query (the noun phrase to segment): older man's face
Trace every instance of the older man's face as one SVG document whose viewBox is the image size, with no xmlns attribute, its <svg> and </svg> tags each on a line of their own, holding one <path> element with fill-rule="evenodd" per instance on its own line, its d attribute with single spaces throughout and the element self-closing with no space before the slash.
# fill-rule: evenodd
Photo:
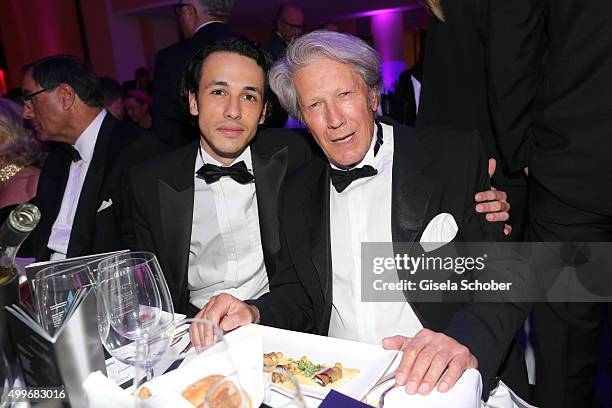
<svg viewBox="0 0 612 408">
<path fill-rule="evenodd" d="M 63 141 L 63 132 L 66 126 L 66 112 L 58 95 L 58 87 L 43 91 L 42 87 L 34 81 L 29 72 L 24 75 L 22 87 L 22 94 L 29 95 L 35 94 L 35 96 L 29 98 L 24 102 L 23 118 L 31 120 L 33 126 L 39 139 L 43 141 Z"/>
<path fill-rule="evenodd" d="M 378 100 L 375 92 L 368 90 L 364 81 L 355 71 L 353 67 L 327 58 L 320 58 L 295 72 L 293 78 L 298 97 L 301 112 L 305 123 L 319 145 L 332 163 L 343 168 L 347 168 L 360 162 L 365 156 L 370 146 L 373 135 L 374 123 L 374 114 L 378 105 Z"/>
</svg>

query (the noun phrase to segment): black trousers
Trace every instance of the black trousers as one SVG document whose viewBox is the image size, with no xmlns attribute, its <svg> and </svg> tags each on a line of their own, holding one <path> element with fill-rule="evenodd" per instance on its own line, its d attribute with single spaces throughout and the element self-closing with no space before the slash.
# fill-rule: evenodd
<svg viewBox="0 0 612 408">
<path fill-rule="evenodd" d="M 535 349 L 536 359 L 536 379 L 535 400 L 537 406 L 545 408 L 581 408 L 598 406 L 594 396 L 594 380 L 599 354 L 603 318 L 609 311 L 610 303 L 536 303 L 533 312 L 533 327 L 537 342 Z M 535 242 L 605 242 L 612 241 L 612 217 L 607 217 L 572 207 L 560 201 L 532 177 L 529 184 L 529 240 Z M 612 273 L 602 269 L 601 273 Z"/>
</svg>

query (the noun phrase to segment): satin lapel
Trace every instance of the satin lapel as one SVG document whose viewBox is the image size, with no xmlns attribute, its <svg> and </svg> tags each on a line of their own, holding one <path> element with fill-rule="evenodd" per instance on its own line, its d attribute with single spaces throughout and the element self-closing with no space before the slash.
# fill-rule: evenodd
<svg viewBox="0 0 612 408">
<path fill-rule="evenodd" d="M 266 265 L 272 265 L 270 258 L 279 251 L 280 245 L 279 233 L 278 200 L 282 182 L 286 174 L 288 165 L 288 146 L 277 152 L 268 159 L 263 158 L 257 153 L 255 149 L 251 150 L 252 154 L 253 170 L 255 177 L 256 192 L 259 221 L 261 239 L 264 255 L 266 259 Z"/>
<path fill-rule="evenodd" d="M 93 156 L 86 175 L 79 199 L 77 208 L 73 224 L 67 253 L 67 257 L 71 257 L 84 255 L 91 247 L 95 225 L 95 219 L 100 199 L 100 194 L 102 185 L 104 178 L 109 146 L 112 132 L 117 122 L 110 119 L 110 115 L 107 114 L 102 124 L 97 138 Z"/>
<path fill-rule="evenodd" d="M 177 302 L 184 302 L 187 298 L 187 276 L 192 226 L 194 198 L 194 176 L 195 162 L 199 145 L 199 140 L 193 143 L 193 149 L 189 149 L 185 158 L 174 171 L 168 172 L 163 179 L 159 178 L 157 184 L 161 222 L 161 235 L 165 244 L 165 256 L 168 260 L 168 264 L 173 266 L 172 270 L 165 272 L 173 299 Z M 178 305 L 179 308 L 187 305 Z"/>
<path fill-rule="evenodd" d="M 423 148 L 414 135 L 414 130 L 411 128 L 396 126 L 394 130 L 394 155 L 392 179 L 392 232 L 393 242 L 414 243 L 421 229 L 435 185 L 435 181 L 421 173 L 422 168 L 430 162 L 431 158 L 427 150 Z"/>
<path fill-rule="evenodd" d="M 329 197 L 330 185 L 329 166 L 325 166 L 311 194 L 305 202 L 304 207 L 305 216 L 309 226 L 309 238 L 310 242 L 311 258 L 317 272 L 325 301 L 325 306 L 324 310 L 327 310 L 327 306 L 331 304 L 332 288 L 331 260 L 330 221 L 329 217 L 330 195 Z"/>
<path fill-rule="evenodd" d="M 421 232 L 435 185 L 435 181 L 420 172 L 431 160 L 429 153 L 418 141 L 415 136 L 413 128 L 399 127 L 395 126 L 394 131 L 394 153 L 392 191 L 392 234 L 395 252 L 400 254 L 411 253 L 415 242 Z M 424 317 L 420 305 L 410 301 L 410 291 L 404 291 L 404 295 L 421 322 L 425 324 L 427 321 Z M 398 275 L 399 279 L 405 279 L 405 276 Z"/>
</svg>

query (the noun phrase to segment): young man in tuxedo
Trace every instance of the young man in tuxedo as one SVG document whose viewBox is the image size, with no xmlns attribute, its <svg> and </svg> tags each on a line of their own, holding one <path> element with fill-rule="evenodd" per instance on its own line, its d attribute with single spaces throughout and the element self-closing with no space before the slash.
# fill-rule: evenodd
<svg viewBox="0 0 612 408">
<path fill-rule="evenodd" d="M 182 86 L 182 95 L 199 128 L 200 136 L 196 141 L 142 165 L 133 171 L 130 178 L 131 200 L 137 249 L 150 250 L 157 254 L 170 288 L 176 310 L 191 315 L 197 313 L 213 295 L 225 290 L 239 298 L 256 297 L 268 291 L 268 275 L 273 273 L 271 259 L 279 248 L 277 199 L 280 187 L 286 175 L 310 157 L 310 148 L 305 138 L 286 130 L 271 130 L 258 135 L 258 127 L 266 118 L 266 102 L 270 91 L 266 75 L 272 63 L 263 49 L 248 40 L 230 39 L 205 48 L 194 56 L 187 69 Z"/>
<path fill-rule="evenodd" d="M 59 259 L 123 249 L 120 221 L 121 177 L 128 165 L 132 164 L 135 158 L 130 152 L 136 145 L 139 135 L 149 136 L 134 126 L 117 120 L 103 108 L 104 101 L 97 79 L 89 68 L 73 56 L 52 56 L 35 62 L 26 68 L 22 87 L 24 106 L 23 117 L 31 120 L 39 140 L 51 142 L 51 150 L 42 169 L 37 189 L 36 202 L 42 212 L 41 221 L 31 235 L 37 260 Z"/>
<path fill-rule="evenodd" d="M 452 387 L 466 368 L 478 368 L 483 378 L 483 399 L 487 399 L 501 377 L 513 389 L 525 396 L 527 386 L 525 365 L 520 352 L 513 344 L 514 334 L 526 317 L 528 306 L 508 303 L 460 305 L 456 303 L 416 303 L 408 301 L 391 303 L 361 303 L 361 243 L 366 242 L 418 242 L 430 221 L 439 213 L 451 214 L 462 240 L 472 242 L 503 239 L 503 225 L 486 222 L 485 216 L 475 211 L 474 195 L 490 187 L 486 157 L 477 133 L 447 128 L 414 129 L 376 122 L 374 117 L 379 103 L 380 61 L 377 53 L 361 40 L 348 35 L 317 30 L 296 40 L 289 46 L 286 57 L 275 64 L 270 74 L 271 85 L 285 108 L 304 122 L 324 154 L 315 156 L 287 179 L 280 202 L 281 248 L 276 259 L 276 274 L 271 277 L 269 293 L 245 303 L 227 294 L 215 295 L 197 316 L 219 323 L 225 331 L 254 322 L 290 329 L 380 344 L 388 348 L 403 350 L 403 357 L 395 379 L 410 393 L 428 394 L 435 386 L 441 393 Z M 199 346 L 206 340 L 206 334 L 194 330 L 191 334 L 194 345 Z"/>
</svg>

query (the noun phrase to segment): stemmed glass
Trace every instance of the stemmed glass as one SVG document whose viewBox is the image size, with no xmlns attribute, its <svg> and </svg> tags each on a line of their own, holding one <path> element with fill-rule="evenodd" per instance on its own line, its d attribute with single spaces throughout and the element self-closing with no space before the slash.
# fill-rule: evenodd
<svg viewBox="0 0 612 408">
<path fill-rule="evenodd" d="M 137 347 L 143 347 L 141 363 L 149 381 L 153 376 L 153 365 L 160 360 L 169 347 L 175 330 L 174 313 L 171 296 L 159 264 L 154 254 L 147 252 L 130 252 L 116 255 L 103 260 L 98 264 L 97 301 L 98 329 L 103 344 L 108 352 L 122 363 L 136 366 L 137 360 Z"/>
<path fill-rule="evenodd" d="M 56 330 L 60 327 L 66 316 L 66 314 L 70 312 L 73 302 L 78 299 L 80 292 L 90 287 L 94 284 L 90 269 L 87 265 L 78 263 L 60 263 L 62 264 L 52 265 L 37 272 L 34 284 L 35 297 L 39 318 L 41 324 L 52 337 Z"/>
</svg>

